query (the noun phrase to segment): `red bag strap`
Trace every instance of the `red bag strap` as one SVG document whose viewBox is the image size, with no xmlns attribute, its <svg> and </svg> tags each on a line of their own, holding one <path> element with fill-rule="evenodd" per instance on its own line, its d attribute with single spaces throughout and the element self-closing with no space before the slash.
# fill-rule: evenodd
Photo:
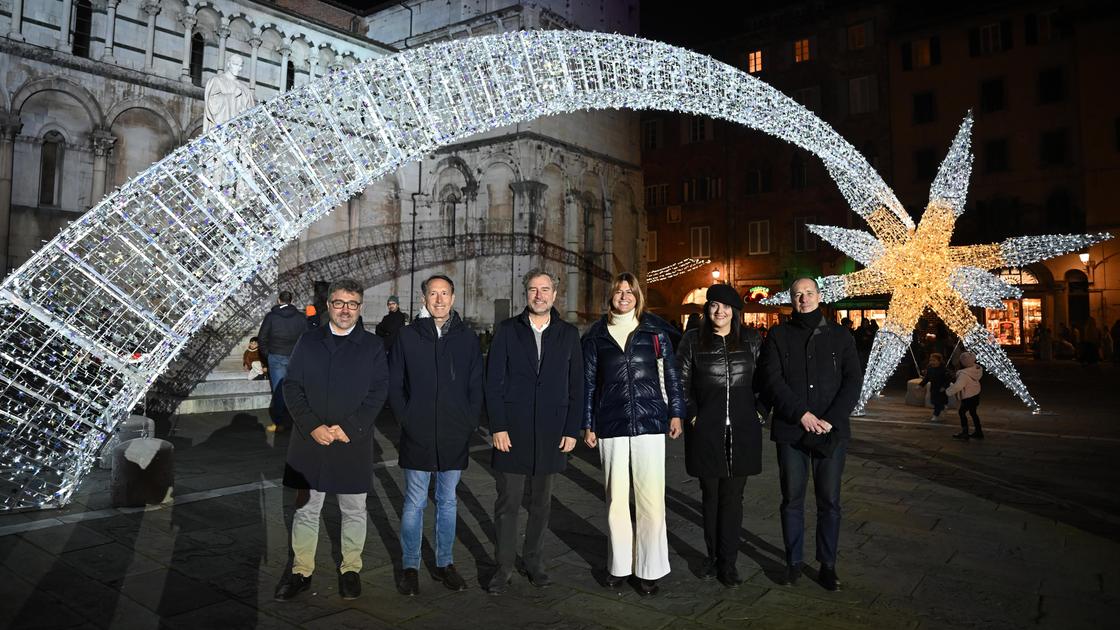
<svg viewBox="0 0 1120 630">
<path fill-rule="evenodd" d="M 655 333 L 653 335 L 653 343 L 655 351 L 655 357 L 659 359 L 662 358 L 662 354 L 659 339 L 659 335 Z"/>
</svg>

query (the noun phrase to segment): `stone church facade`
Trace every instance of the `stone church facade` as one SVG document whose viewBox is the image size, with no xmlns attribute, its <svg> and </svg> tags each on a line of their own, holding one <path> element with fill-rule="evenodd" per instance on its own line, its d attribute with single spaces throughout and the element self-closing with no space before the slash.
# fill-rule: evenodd
<svg viewBox="0 0 1120 630">
<path fill-rule="evenodd" d="M 258 103 L 332 72 L 402 50 L 454 38 L 532 28 L 572 28 L 632 33 L 637 30 L 637 2 L 618 3 L 578 0 L 523 4 L 498 0 L 419 0 L 385 4 L 364 15 L 317 0 L 203 0 L 8 0 L 0 3 L 0 260 L 5 274 L 112 190 L 202 131 L 202 88 L 234 53 L 245 60 L 240 78 L 253 87 Z M 280 276 L 327 253 L 338 254 L 368 235 L 417 238 L 528 234 L 581 257 L 581 266 L 537 248 L 448 261 L 421 269 L 401 261 L 391 279 L 368 288 L 366 320 L 377 321 L 386 297 L 396 293 L 407 311 L 423 277 L 442 271 L 458 281 L 457 309 L 476 327 L 483 328 L 525 306 L 519 277 L 531 267 L 544 267 L 561 278 L 559 307 L 569 319 L 586 321 L 602 310 L 606 287 L 603 271 L 643 271 L 644 217 L 636 191 L 642 190 L 636 115 L 612 110 L 550 117 L 472 137 L 383 178 L 312 227 L 277 258 Z"/>
</svg>

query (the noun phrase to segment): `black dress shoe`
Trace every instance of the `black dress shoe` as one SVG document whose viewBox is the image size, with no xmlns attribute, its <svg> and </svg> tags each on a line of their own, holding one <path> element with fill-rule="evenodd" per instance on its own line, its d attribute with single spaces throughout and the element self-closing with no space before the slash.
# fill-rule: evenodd
<svg viewBox="0 0 1120 630">
<path fill-rule="evenodd" d="M 973 439 L 984 439 L 984 434 L 982 430 L 978 429 L 969 435 Z"/>
<path fill-rule="evenodd" d="M 349 571 L 341 574 L 340 579 L 340 585 L 339 592 L 343 600 L 352 600 L 358 598 L 361 593 L 361 584 L 358 573 L 353 571 Z"/>
<path fill-rule="evenodd" d="M 606 580 L 606 586 L 612 588 L 616 588 L 623 584 L 626 580 L 628 576 L 615 576 L 609 573 L 608 572 Z"/>
<path fill-rule="evenodd" d="M 499 569 L 499 571 L 491 578 L 486 587 L 486 591 L 493 595 L 499 595 L 505 592 L 512 581 L 512 571 L 509 570 Z"/>
<path fill-rule="evenodd" d="M 827 590 L 833 592 L 841 590 L 841 583 L 836 573 L 835 568 L 824 565 L 822 565 L 819 574 L 820 585 Z"/>
<path fill-rule="evenodd" d="M 955 439 L 963 441 L 968 441 L 970 437 L 967 431 L 962 431 L 951 436 Z"/>
<path fill-rule="evenodd" d="M 656 580 L 649 580 L 639 579 L 638 592 L 643 597 L 649 597 L 655 595 L 659 592 L 659 587 L 657 584 Z"/>
<path fill-rule="evenodd" d="M 286 576 L 278 585 L 275 591 L 274 597 L 276 601 L 289 601 L 302 592 L 309 589 L 311 578 L 297 573 L 293 573 Z"/>
<path fill-rule="evenodd" d="M 701 579 L 706 580 L 711 580 L 717 578 L 717 560 L 711 556 L 705 559 L 702 571 Z"/>
<path fill-rule="evenodd" d="M 743 581 L 740 577 L 736 569 L 734 567 L 728 570 L 719 572 L 718 579 L 721 584 L 727 588 L 733 589 L 738 588 L 742 585 Z"/>
<path fill-rule="evenodd" d="M 419 593 L 418 578 L 418 569 L 404 569 L 397 585 L 398 590 L 402 595 L 413 596 Z"/>
<path fill-rule="evenodd" d="M 529 582 L 535 587 L 540 588 L 545 588 L 551 586 L 552 582 L 550 576 L 543 571 L 538 572 L 529 572 L 528 577 Z"/>
<path fill-rule="evenodd" d="M 802 573 L 802 567 L 799 563 L 798 565 L 788 565 L 786 568 L 784 573 L 779 577 L 778 582 L 780 585 L 787 586 L 792 586 L 796 585 Z"/>
<path fill-rule="evenodd" d="M 457 572 L 453 564 L 450 564 L 445 567 L 437 567 L 432 575 L 433 579 L 442 583 L 448 589 L 454 591 L 461 591 L 466 590 L 467 586 L 465 581 Z"/>
</svg>

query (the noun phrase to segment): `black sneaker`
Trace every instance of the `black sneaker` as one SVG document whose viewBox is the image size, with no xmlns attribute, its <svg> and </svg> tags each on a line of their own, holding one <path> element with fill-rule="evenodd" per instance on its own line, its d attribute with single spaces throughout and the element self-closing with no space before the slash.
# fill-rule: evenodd
<svg viewBox="0 0 1120 630">
<path fill-rule="evenodd" d="M 418 580 L 418 569 L 404 569 L 397 585 L 397 589 L 402 595 L 413 596 L 419 593 Z"/>
<path fill-rule="evenodd" d="M 970 434 L 970 438 L 975 439 L 984 439 L 984 434 L 982 430 L 978 429 L 977 430 Z"/>
<path fill-rule="evenodd" d="M 830 567 L 826 565 L 822 565 L 819 574 L 819 580 L 822 587 L 829 591 L 835 592 L 841 590 L 841 583 L 837 575 L 834 567 Z"/>
<path fill-rule="evenodd" d="M 466 590 L 467 586 L 465 581 L 457 572 L 453 564 L 450 564 L 445 567 L 437 567 L 431 576 L 437 581 L 442 582 L 445 587 L 453 591 L 461 591 Z"/>
<path fill-rule="evenodd" d="M 711 580 L 717 578 L 717 560 L 711 556 L 705 559 L 702 571 L 701 579 L 706 580 Z"/>
<path fill-rule="evenodd" d="M 951 436 L 955 439 L 963 441 L 969 441 L 970 437 L 967 431 L 962 431 Z"/>
<path fill-rule="evenodd" d="M 340 580 L 339 591 L 342 599 L 347 600 L 357 599 L 361 593 L 361 583 L 358 573 L 354 571 L 348 571 L 340 575 Z"/>
<path fill-rule="evenodd" d="M 309 589 L 311 577 L 296 573 L 286 575 L 278 585 L 275 591 L 274 598 L 277 601 L 289 601 L 302 592 Z"/>
</svg>

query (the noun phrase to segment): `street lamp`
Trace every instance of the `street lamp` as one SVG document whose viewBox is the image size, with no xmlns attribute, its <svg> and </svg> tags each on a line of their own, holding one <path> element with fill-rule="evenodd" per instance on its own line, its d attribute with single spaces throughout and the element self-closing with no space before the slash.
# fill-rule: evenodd
<svg viewBox="0 0 1120 630">
<path fill-rule="evenodd" d="M 719 282 L 719 280 L 721 273 L 718 267 L 711 272 L 711 274 L 714 282 Z"/>
</svg>

